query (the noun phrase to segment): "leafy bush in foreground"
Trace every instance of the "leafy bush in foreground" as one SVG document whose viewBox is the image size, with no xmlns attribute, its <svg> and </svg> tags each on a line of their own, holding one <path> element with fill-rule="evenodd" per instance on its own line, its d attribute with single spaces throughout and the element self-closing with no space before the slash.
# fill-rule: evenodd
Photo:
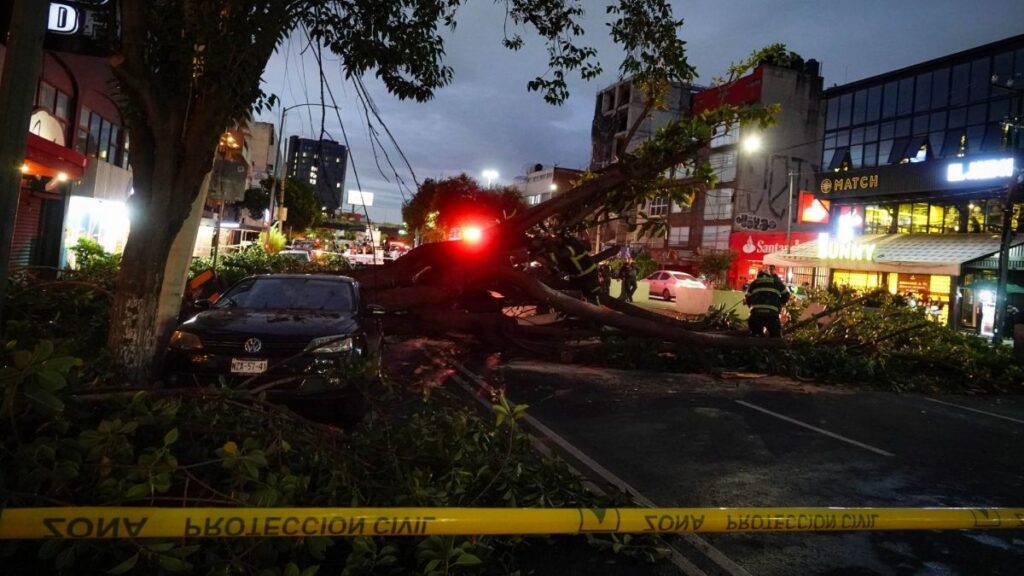
<svg viewBox="0 0 1024 576">
<path fill-rule="evenodd" d="M 291 257 L 268 253 L 256 244 L 241 251 L 225 254 L 218 258 L 217 273 L 227 287 L 246 277 L 259 274 L 278 273 L 341 273 L 351 269 L 350 263 L 342 255 L 330 254 L 319 257 L 310 262 L 304 262 Z M 193 275 L 212 266 L 212 261 L 207 258 L 197 258 L 192 261 L 191 270 Z"/>
<path fill-rule="evenodd" d="M 286 410 L 245 393 L 207 391 L 112 393 L 86 389 L 73 382 L 78 360 L 55 356 L 52 346 L 44 342 L 30 352 L 7 346 L 0 364 L 0 379 L 4 400 L 0 422 L 0 507 L 67 505 L 168 506 L 477 506 L 492 507 L 606 506 L 623 503 L 592 497 L 563 463 L 537 454 L 517 425 L 518 414 L 500 402 L 495 408 L 499 423 L 485 421 L 441 394 L 414 401 L 396 419 L 379 412 L 362 429 L 349 434 L 298 418 Z M 11 542 L 0 549 L 5 566 L 15 573 L 110 574 L 234 574 L 287 575 L 336 574 L 511 574 L 519 570 L 522 549 L 549 545 L 544 539 L 408 537 L 395 539 L 314 537 L 302 539 L 251 539 L 71 541 L 62 540 Z M 612 547 L 615 552 L 654 557 L 661 553 L 654 538 L 638 538 Z M 595 549 L 592 555 L 611 557 Z"/>
</svg>

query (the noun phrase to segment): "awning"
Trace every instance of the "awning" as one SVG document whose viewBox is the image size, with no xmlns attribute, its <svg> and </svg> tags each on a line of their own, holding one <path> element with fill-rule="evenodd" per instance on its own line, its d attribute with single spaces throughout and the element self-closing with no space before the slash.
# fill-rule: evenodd
<svg viewBox="0 0 1024 576">
<path fill-rule="evenodd" d="M 889 235 L 867 235 L 856 238 L 853 253 L 859 253 L 860 259 L 843 254 L 838 258 L 822 257 L 819 239 L 793 247 L 790 253 L 778 252 L 765 256 L 765 263 L 788 267 L 809 267 L 861 271 L 908 273 L 959 276 L 963 264 L 990 256 L 999 252 L 1001 243 L 999 235 L 983 234 L 893 234 Z M 1012 246 L 1024 246 L 1024 235 L 1015 235 Z"/>
<path fill-rule="evenodd" d="M 70 179 L 77 180 L 83 176 L 87 162 L 87 157 L 75 151 L 48 140 L 30 132 L 27 141 L 25 160 L 29 174 L 54 177 L 61 173 L 66 174 Z"/>
</svg>

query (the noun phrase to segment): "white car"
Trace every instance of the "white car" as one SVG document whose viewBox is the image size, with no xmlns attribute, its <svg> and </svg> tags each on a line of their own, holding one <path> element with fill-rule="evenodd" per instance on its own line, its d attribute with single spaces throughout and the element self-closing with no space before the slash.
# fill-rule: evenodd
<svg viewBox="0 0 1024 576">
<path fill-rule="evenodd" d="M 676 292 L 678 288 L 684 288 L 707 289 L 707 285 L 702 281 L 689 274 L 683 272 L 667 270 L 660 270 L 654 272 L 645 279 L 649 284 L 649 295 L 652 297 L 659 297 L 667 301 L 673 300 L 676 296 Z"/>
<path fill-rule="evenodd" d="M 312 259 L 309 251 L 303 250 L 291 249 L 283 250 L 278 253 L 281 256 L 294 259 L 303 262 L 310 262 Z"/>
</svg>

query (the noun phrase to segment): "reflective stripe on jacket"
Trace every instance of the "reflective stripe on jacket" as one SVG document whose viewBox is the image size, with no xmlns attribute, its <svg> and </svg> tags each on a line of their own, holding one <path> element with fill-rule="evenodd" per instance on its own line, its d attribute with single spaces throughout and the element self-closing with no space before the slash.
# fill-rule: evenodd
<svg viewBox="0 0 1024 576">
<path fill-rule="evenodd" d="M 760 275 L 750 284 L 746 298 L 748 306 L 750 306 L 752 312 L 778 314 L 781 310 L 782 305 L 788 300 L 788 291 L 779 279 L 770 275 Z"/>
</svg>

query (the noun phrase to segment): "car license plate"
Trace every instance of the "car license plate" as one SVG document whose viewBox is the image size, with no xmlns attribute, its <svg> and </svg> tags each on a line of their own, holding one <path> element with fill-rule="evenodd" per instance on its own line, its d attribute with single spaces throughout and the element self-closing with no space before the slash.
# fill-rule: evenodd
<svg viewBox="0 0 1024 576">
<path fill-rule="evenodd" d="M 242 359 L 234 358 L 231 362 L 231 373 L 236 374 L 261 374 L 267 371 L 268 364 L 268 360 L 264 359 Z"/>
</svg>

